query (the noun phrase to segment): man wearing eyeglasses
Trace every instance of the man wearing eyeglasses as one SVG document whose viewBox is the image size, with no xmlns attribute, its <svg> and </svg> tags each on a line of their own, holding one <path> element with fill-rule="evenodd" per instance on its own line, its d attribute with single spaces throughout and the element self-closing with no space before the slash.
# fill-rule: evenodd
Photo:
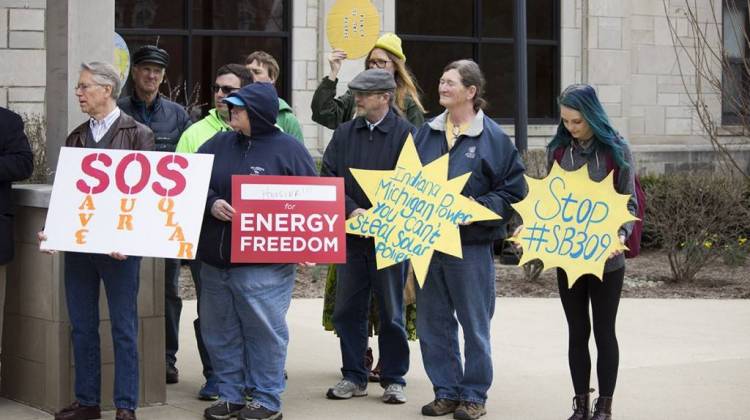
<svg viewBox="0 0 750 420">
<path fill-rule="evenodd" d="M 181 105 L 163 98 L 158 91 L 163 81 L 170 57 L 166 51 L 154 45 L 145 45 L 136 50 L 132 57 L 133 68 L 131 72 L 133 84 L 133 95 L 120 98 L 117 102 L 119 108 L 139 122 L 147 126 L 153 131 L 155 139 L 154 151 L 174 152 L 181 134 L 190 124 L 189 116 Z M 178 383 L 179 374 L 175 365 L 179 339 L 179 322 L 182 305 L 179 289 L 180 259 L 165 259 L 165 334 L 166 384 Z"/>
<path fill-rule="evenodd" d="M 212 87 L 215 108 L 211 109 L 206 117 L 193 124 L 182 134 L 176 148 L 177 153 L 195 153 L 201 145 L 218 133 L 233 130 L 229 125 L 229 112 L 227 104 L 221 101 L 231 93 L 238 90 L 242 87 L 253 82 L 253 77 L 250 71 L 240 64 L 226 64 L 217 69 L 215 81 Z M 203 367 L 203 374 L 206 381 L 199 391 L 198 398 L 202 400 L 218 400 L 218 385 L 214 376 L 211 363 L 200 332 L 200 318 L 195 318 L 194 325 L 196 340 Z M 190 268 L 194 283 L 199 308 L 201 302 L 200 261 L 198 259 L 190 261 Z"/>
<path fill-rule="evenodd" d="M 405 379 L 409 366 L 409 349 L 405 327 L 403 293 L 406 277 L 406 268 L 404 262 L 378 271 L 375 267 L 375 251 L 373 239 L 347 234 L 347 262 L 337 266 L 337 280 L 333 324 L 340 341 L 343 379 L 327 391 L 327 398 L 338 400 L 367 395 L 368 371 L 364 357 L 368 341 L 368 316 L 371 296 L 375 296 L 379 311 L 379 337 L 381 364 L 380 383 L 385 390 L 381 399 L 387 404 L 402 404 L 406 402 Z M 352 175 L 350 168 L 381 170 L 394 169 L 402 148 L 409 134 L 415 131 L 414 126 L 395 112 L 393 104 L 396 83 L 392 74 L 384 69 L 368 69 L 356 76 L 348 85 L 355 103 L 357 116 L 352 120 L 341 124 L 335 131 L 325 151 L 320 172 L 321 176 L 345 177 L 345 203 L 347 219 L 364 213 L 372 204 Z"/>
<path fill-rule="evenodd" d="M 190 153 L 195 153 L 200 146 L 220 131 L 228 131 L 233 129 L 229 126 L 229 111 L 227 105 L 222 100 L 231 93 L 254 81 L 252 73 L 244 66 L 232 63 L 221 66 L 217 71 L 215 81 L 212 87 L 213 91 L 215 108 L 209 110 L 208 115 L 188 128 L 182 135 L 177 146 L 177 152 Z"/>
<path fill-rule="evenodd" d="M 103 282 L 107 300 L 114 354 L 114 375 L 113 398 L 116 409 L 115 420 L 136 420 L 135 410 L 138 406 L 139 391 L 138 320 L 137 303 L 141 257 L 124 255 L 119 252 L 105 254 L 64 252 L 64 275 L 65 295 L 70 323 L 75 370 L 75 402 L 55 413 L 55 420 L 84 420 L 101 418 L 101 366 L 99 304 L 100 288 Z M 119 74 L 111 64 L 99 62 L 82 63 L 78 82 L 73 88 L 81 110 L 89 116 L 89 120 L 81 124 L 70 133 L 65 142 L 65 147 L 150 151 L 154 149 L 154 137 L 151 130 L 120 110 L 115 104 L 121 88 Z M 40 249 L 45 250 L 44 242 L 47 238 L 44 232 L 39 232 Z"/>
</svg>

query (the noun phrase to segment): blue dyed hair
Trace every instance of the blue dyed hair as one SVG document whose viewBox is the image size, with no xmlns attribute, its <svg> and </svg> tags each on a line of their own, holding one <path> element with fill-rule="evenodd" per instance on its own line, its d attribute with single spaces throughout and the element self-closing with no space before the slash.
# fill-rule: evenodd
<svg viewBox="0 0 750 420">
<path fill-rule="evenodd" d="M 558 98 L 558 105 L 578 111 L 591 128 L 597 141 L 608 147 L 611 151 L 614 160 L 619 167 L 628 167 L 624 154 L 622 144 L 625 140 L 621 138 L 619 134 L 612 126 L 607 115 L 592 86 L 585 84 L 574 84 L 567 87 Z M 574 138 L 561 120 L 555 135 L 547 147 L 551 150 L 568 146 Z"/>
</svg>

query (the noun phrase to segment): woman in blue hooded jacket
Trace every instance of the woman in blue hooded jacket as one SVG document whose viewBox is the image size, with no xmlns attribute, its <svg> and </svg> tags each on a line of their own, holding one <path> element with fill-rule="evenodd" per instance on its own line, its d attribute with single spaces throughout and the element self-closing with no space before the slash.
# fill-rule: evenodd
<svg viewBox="0 0 750 420">
<path fill-rule="evenodd" d="M 211 153 L 214 158 L 198 253 L 203 264 L 201 269 L 202 289 L 200 313 L 202 335 L 218 381 L 219 400 L 204 411 L 206 419 L 224 419 L 235 416 L 241 419 L 281 419 L 281 394 L 285 388 L 284 370 L 289 336 L 285 317 L 290 304 L 295 278 L 295 264 L 239 264 L 230 262 L 232 206 L 232 175 L 268 175 L 317 176 L 314 163 L 306 148 L 294 138 L 281 132 L 275 125 L 278 112 L 278 97 L 274 87 L 267 83 L 255 83 L 246 86 L 223 99 L 230 106 L 230 124 L 235 131 L 219 133 L 199 148 L 198 153 Z M 252 403 L 245 405 L 245 388 L 251 390 Z"/>
<path fill-rule="evenodd" d="M 520 201 L 525 195 L 524 165 L 516 148 L 500 127 L 482 111 L 486 101 L 482 98 L 485 80 L 477 64 L 470 60 L 458 60 L 445 67 L 439 86 L 440 103 L 446 110 L 419 129 L 415 141 L 422 161 L 425 165 L 445 154 L 449 154 L 448 179 L 471 173 L 462 193 L 501 216 L 502 220 L 476 222 L 460 227 L 463 259 L 440 253 L 434 253 L 424 285 L 417 293 L 417 330 L 425 369 L 433 385 L 435 400 L 422 407 L 422 415 L 439 416 L 454 412 L 455 419 L 475 419 L 486 414 L 485 405 L 488 390 L 492 382 L 492 365 L 490 339 L 490 322 L 494 312 L 495 298 L 495 277 L 492 241 L 504 238 L 506 233 L 505 221 L 512 215 L 511 204 Z M 462 363 L 458 338 L 458 323 L 463 328 L 465 345 L 465 363 Z"/>
</svg>

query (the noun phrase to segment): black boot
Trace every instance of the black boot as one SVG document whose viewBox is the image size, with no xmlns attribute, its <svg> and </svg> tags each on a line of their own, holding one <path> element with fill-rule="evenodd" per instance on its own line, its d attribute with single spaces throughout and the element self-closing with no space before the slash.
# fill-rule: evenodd
<svg viewBox="0 0 750 420">
<path fill-rule="evenodd" d="M 590 404 L 590 393 L 585 394 L 575 395 L 573 399 L 573 407 L 572 407 L 574 411 L 572 416 L 567 419 L 570 420 L 589 420 Z"/>
<path fill-rule="evenodd" d="M 591 420 L 612 420 L 611 410 L 612 402 L 612 397 L 599 397 L 595 402 L 595 410 Z"/>
</svg>

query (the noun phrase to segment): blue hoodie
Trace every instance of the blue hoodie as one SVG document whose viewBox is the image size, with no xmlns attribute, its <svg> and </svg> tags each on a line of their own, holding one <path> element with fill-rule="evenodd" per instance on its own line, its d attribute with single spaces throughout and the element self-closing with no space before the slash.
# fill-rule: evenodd
<svg viewBox="0 0 750 420">
<path fill-rule="evenodd" d="M 198 250 L 198 258 L 202 261 L 217 267 L 225 268 L 234 265 L 230 263 L 231 247 L 231 223 L 221 221 L 212 216 L 210 210 L 216 200 L 223 199 L 231 204 L 232 200 L 231 175 L 268 175 L 317 176 L 312 157 L 304 146 L 295 138 L 283 133 L 275 126 L 278 113 L 278 97 L 275 89 L 270 83 L 252 83 L 229 95 L 240 99 L 245 105 L 251 125 L 251 137 L 235 131 L 219 132 L 199 148 L 197 153 L 206 153 L 214 155 L 213 165 Z"/>
</svg>

